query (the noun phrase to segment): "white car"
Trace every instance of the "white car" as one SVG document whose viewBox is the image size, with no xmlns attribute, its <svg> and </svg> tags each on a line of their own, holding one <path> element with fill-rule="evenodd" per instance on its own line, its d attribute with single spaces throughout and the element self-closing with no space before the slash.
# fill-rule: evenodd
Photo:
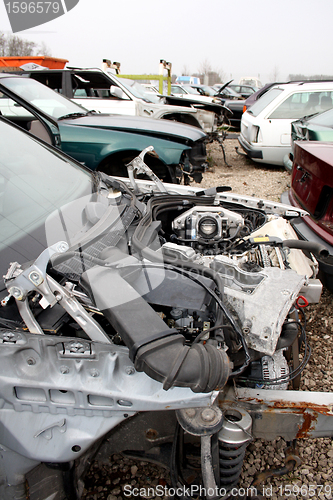
<svg viewBox="0 0 333 500">
<path fill-rule="evenodd" d="M 327 110 L 333 107 L 333 81 L 323 82 L 302 82 L 285 84 L 275 86 L 266 93 L 242 115 L 240 135 L 238 139 L 241 146 L 248 156 L 257 162 L 283 166 L 283 157 L 291 152 L 291 122 L 309 115 Z"/>
<path fill-rule="evenodd" d="M 186 99 L 195 100 L 200 102 L 215 103 L 221 103 L 221 99 L 213 96 L 215 95 L 210 96 L 201 94 L 194 88 L 190 85 L 181 85 L 176 83 L 171 85 L 171 95 L 172 95 Z"/>
<path fill-rule="evenodd" d="M 242 77 L 239 82 L 239 85 L 248 85 L 257 87 L 258 89 L 262 87 L 263 86 L 260 80 L 256 77 L 251 77 Z"/>
</svg>

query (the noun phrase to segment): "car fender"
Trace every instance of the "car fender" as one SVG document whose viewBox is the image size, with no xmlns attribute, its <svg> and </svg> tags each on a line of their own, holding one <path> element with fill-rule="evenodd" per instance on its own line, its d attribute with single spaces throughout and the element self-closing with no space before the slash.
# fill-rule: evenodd
<svg viewBox="0 0 333 500">
<path fill-rule="evenodd" d="M 192 149 L 189 146 L 171 141 L 150 136 L 121 131 L 100 129 L 95 128 L 74 126 L 61 122 L 59 125 L 61 134 L 62 146 L 62 150 L 79 161 L 85 161 L 85 165 L 89 168 L 93 170 L 97 169 L 100 163 L 113 154 L 130 150 L 140 152 L 145 148 L 152 145 L 160 159 L 166 165 L 179 164 L 183 151 Z"/>
</svg>

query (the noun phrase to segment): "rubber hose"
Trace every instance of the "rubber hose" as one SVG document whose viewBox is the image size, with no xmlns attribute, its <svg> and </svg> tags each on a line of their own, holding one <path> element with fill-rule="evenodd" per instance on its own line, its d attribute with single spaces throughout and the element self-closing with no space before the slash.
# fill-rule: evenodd
<svg viewBox="0 0 333 500">
<path fill-rule="evenodd" d="M 305 250 L 311 252 L 316 255 L 320 257 L 324 258 L 329 256 L 329 252 L 326 248 L 326 247 L 318 243 L 302 240 L 294 239 L 296 240 L 290 239 L 292 240 L 284 240 L 282 243 L 283 247 L 287 247 L 289 248 Z"/>
<path fill-rule="evenodd" d="M 154 310 L 117 271 L 105 267 L 95 266 L 85 272 L 82 276 L 83 283 L 90 288 L 96 305 L 103 313 L 105 317 L 119 334 L 126 345 L 130 350 L 130 357 L 138 371 L 143 371 L 153 379 L 163 383 L 166 390 L 174 386 L 191 388 L 193 392 L 209 392 L 222 388 L 226 383 L 230 374 L 230 361 L 224 350 L 218 349 L 209 343 L 204 344 L 196 344 L 190 347 L 185 344 L 185 339 L 177 330 L 168 328 L 166 324 Z"/>
</svg>

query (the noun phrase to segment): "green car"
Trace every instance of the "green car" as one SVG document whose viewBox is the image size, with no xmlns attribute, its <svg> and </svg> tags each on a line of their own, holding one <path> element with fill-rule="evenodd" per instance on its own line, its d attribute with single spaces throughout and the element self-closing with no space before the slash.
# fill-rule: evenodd
<svg viewBox="0 0 333 500">
<path fill-rule="evenodd" d="M 0 111 L 2 115 L 47 142 L 56 146 L 92 170 L 99 170 L 111 175 L 127 176 L 126 165 L 142 151 L 151 145 L 155 150 L 146 155 L 144 161 L 162 181 L 179 183 L 183 180 L 188 183 L 192 179 L 200 182 L 206 163 L 206 134 L 198 128 L 165 120 L 156 120 L 135 116 L 108 115 L 87 110 L 38 82 L 21 76 L 2 73 L 0 77 Z"/>
<path fill-rule="evenodd" d="M 329 110 L 309 116 L 291 123 L 292 152 L 284 158 L 284 165 L 288 172 L 292 170 L 294 151 L 294 141 L 310 141 L 333 142 L 333 109 L 329 109 Z"/>
</svg>

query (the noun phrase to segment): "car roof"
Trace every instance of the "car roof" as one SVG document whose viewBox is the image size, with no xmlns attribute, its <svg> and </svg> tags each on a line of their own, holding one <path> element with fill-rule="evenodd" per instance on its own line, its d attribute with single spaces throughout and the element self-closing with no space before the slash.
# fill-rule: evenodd
<svg viewBox="0 0 333 500">
<path fill-rule="evenodd" d="M 0 72 L 0 78 L 9 77 L 21 77 L 20 75 L 16 73 L 4 72 Z"/>
<path fill-rule="evenodd" d="M 267 92 L 274 88 L 272 87 L 290 91 L 289 94 L 296 90 L 302 91 L 317 90 L 324 90 L 326 89 L 333 90 L 333 80 L 303 80 L 301 81 L 277 82 L 268 83 L 264 85 L 261 89 L 254 93 L 246 99 L 246 105 L 248 109 L 259 99 Z"/>
<path fill-rule="evenodd" d="M 325 88 L 333 88 L 333 80 L 323 80 L 319 81 L 307 81 L 289 82 L 282 84 L 275 84 L 274 86 L 282 89 L 291 91 L 296 89 L 297 90 L 319 90 Z"/>
</svg>

